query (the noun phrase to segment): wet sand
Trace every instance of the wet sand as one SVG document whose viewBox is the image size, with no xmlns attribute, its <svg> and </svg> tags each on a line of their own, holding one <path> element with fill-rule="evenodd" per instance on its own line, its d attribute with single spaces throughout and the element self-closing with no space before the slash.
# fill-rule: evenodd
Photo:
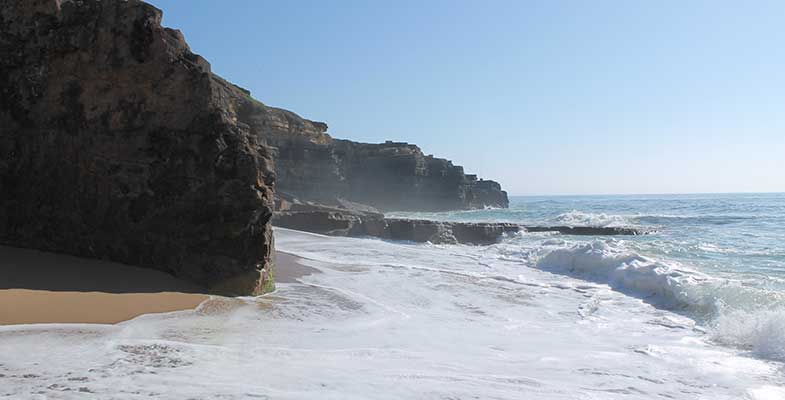
<svg viewBox="0 0 785 400">
<path fill-rule="evenodd" d="M 297 283 L 299 278 L 321 272 L 317 269 L 313 268 L 303 264 L 303 259 L 295 255 L 279 251 L 276 251 L 275 261 L 276 265 L 275 274 L 275 279 L 276 283 Z"/>
<path fill-rule="evenodd" d="M 100 260 L 94 260 L 24 249 L 0 246 L 0 325 L 46 323 L 93 323 L 112 324 L 128 320 L 143 314 L 156 313 L 193 309 L 210 297 L 203 288 L 159 271 Z M 298 257 L 278 251 L 276 255 L 276 281 L 283 283 L 296 282 L 298 278 L 319 271 L 301 264 Z"/>
</svg>

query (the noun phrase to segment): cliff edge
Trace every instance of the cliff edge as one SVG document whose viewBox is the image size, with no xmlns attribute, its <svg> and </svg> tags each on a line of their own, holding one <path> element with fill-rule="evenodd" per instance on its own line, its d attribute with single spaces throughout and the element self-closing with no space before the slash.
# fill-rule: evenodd
<svg viewBox="0 0 785 400">
<path fill-rule="evenodd" d="M 252 133 L 264 139 L 271 148 L 277 178 L 276 191 L 291 197 L 330 205 L 341 199 L 366 204 L 381 210 L 410 211 L 432 211 L 470 209 L 489 207 L 506 208 L 509 204 L 507 193 L 503 191 L 499 183 L 489 180 L 478 179 L 476 175 L 465 174 L 464 169 L 448 160 L 424 154 L 418 146 L 408 143 L 388 141 L 384 143 L 375 144 L 336 139 L 326 133 L 328 126 L 324 123 L 307 120 L 289 111 L 267 106 L 252 98 L 250 92 L 217 77 L 232 94 L 238 121 L 248 126 Z"/>
</svg>

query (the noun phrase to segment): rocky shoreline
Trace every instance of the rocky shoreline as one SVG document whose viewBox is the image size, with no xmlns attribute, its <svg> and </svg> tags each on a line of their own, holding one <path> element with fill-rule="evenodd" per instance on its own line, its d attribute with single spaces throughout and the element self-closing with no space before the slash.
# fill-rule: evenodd
<svg viewBox="0 0 785 400">
<path fill-rule="evenodd" d="M 497 182 L 479 179 L 448 160 L 428 155 L 415 145 L 390 141 L 378 145 L 331 138 L 324 123 L 307 120 L 292 112 L 267 106 L 251 97 L 250 92 L 212 73 L 209 62 L 191 51 L 180 31 L 161 26 L 162 11 L 140 0 L 4 0 L 0 14 L 0 244 L 113 261 L 160 270 L 225 295 L 260 294 L 273 288 L 273 236 L 271 227 L 277 191 L 329 207 L 338 202 L 351 201 L 356 209 L 405 210 L 442 210 L 508 206 L 508 196 Z M 485 242 L 485 237 L 508 229 L 503 227 L 435 227 L 423 222 L 409 224 L 391 221 L 375 228 L 370 220 L 359 225 L 368 233 L 376 229 L 393 238 L 454 237 L 458 240 Z M 355 217 L 301 213 L 288 219 L 305 230 L 320 229 L 321 219 L 349 220 Z"/>
<path fill-rule="evenodd" d="M 343 201 L 333 206 L 298 201 L 291 203 L 279 199 L 277 203 L 278 208 L 273 217 L 273 224 L 280 227 L 334 236 L 371 237 L 394 240 L 451 244 L 491 245 L 500 241 L 504 235 L 529 232 L 551 232 L 570 235 L 604 236 L 609 235 L 641 235 L 654 233 L 654 229 L 639 227 L 540 226 L 528 226 L 510 223 L 492 222 L 449 222 L 385 217 L 383 213 L 364 205 Z"/>
</svg>

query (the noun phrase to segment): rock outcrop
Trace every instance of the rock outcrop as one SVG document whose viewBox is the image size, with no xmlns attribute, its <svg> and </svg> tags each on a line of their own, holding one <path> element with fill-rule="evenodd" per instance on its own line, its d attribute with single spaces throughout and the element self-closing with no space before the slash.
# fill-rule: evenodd
<svg viewBox="0 0 785 400">
<path fill-rule="evenodd" d="M 464 174 L 463 167 L 454 165 L 451 161 L 424 154 L 419 147 L 406 143 L 390 142 L 371 144 L 335 139 L 324 134 L 316 140 L 312 137 L 299 137 L 291 135 L 273 135 L 268 138 L 268 142 L 275 150 L 274 156 L 278 178 L 278 190 L 301 198 L 324 202 L 337 198 L 344 198 L 355 202 L 367 204 L 382 210 L 416 211 L 431 211 L 496 207 L 506 208 L 509 204 L 507 195 L 495 181 L 478 180 L 476 176 Z M 316 127 L 326 129 L 325 124 Z"/>
<path fill-rule="evenodd" d="M 488 245 L 496 243 L 506 234 L 518 232 L 522 229 L 515 224 L 501 223 L 478 223 L 448 222 L 408 219 L 389 219 L 380 214 L 344 210 L 325 207 L 325 208 L 296 211 L 277 212 L 274 217 L 274 225 L 287 228 L 334 236 L 368 237 L 368 236 L 386 239 L 424 243 Z"/>
<path fill-rule="evenodd" d="M 290 210 L 280 216 L 291 226 L 333 234 L 368 235 L 411 240 L 443 238 L 480 243 L 499 232 L 492 229 L 446 226 L 435 229 L 427 222 L 388 222 L 373 207 L 386 210 L 437 210 L 508 206 L 507 196 L 498 183 L 467 175 L 450 161 L 423 154 L 417 146 L 401 143 L 368 144 L 330 138 L 325 123 L 306 120 L 291 112 L 267 106 L 253 99 L 249 92 L 211 73 L 209 62 L 191 52 L 180 31 L 161 27 L 162 11 L 139 0 L 0 0 L 0 243 L 114 261 L 160 269 L 224 294 L 257 294 L 272 286 L 272 219 L 274 183 L 283 192 L 320 203 L 321 210 Z"/>
<path fill-rule="evenodd" d="M 0 0 L 0 243 L 97 258 L 160 269 L 199 284 L 221 294 L 253 294 L 263 292 L 271 283 L 273 238 L 269 222 L 272 214 L 274 173 L 271 152 L 260 136 L 243 121 L 248 104 L 254 104 L 244 91 L 213 75 L 206 60 L 191 52 L 179 31 L 161 27 L 161 10 L 137 0 Z M 299 119 L 284 111 L 270 110 L 262 123 L 273 129 L 289 130 Z"/>
<path fill-rule="evenodd" d="M 396 218 L 387 218 L 380 212 L 360 206 L 355 203 L 341 201 L 331 206 L 289 198 L 285 200 L 279 200 L 279 210 L 274 215 L 273 224 L 280 227 L 334 236 L 377 237 L 385 239 L 442 244 L 458 244 L 489 245 L 499 242 L 505 235 L 520 232 L 549 232 L 573 235 L 601 236 L 612 235 L 640 235 L 652 233 L 655 231 L 638 227 L 581 227 L 559 226 L 527 226 L 510 223 L 492 222 L 449 222 Z"/>
<path fill-rule="evenodd" d="M 408 241 L 452 244 L 459 243 L 477 245 L 489 245 L 499 242 L 504 235 L 519 232 L 521 228 L 516 224 L 485 222 L 480 223 L 458 222 L 445 222 L 425 220 L 401 219 L 386 219 L 387 233 L 386 238 L 397 240 L 404 240 Z"/>
<path fill-rule="evenodd" d="M 342 199 L 338 199 L 330 205 L 326 205 L 279 194 L 273 219 L 273 224 L 280 227 L 334 236 L 353 236 L 357 237 L 370 236 L 386 239 L 419 242 L 485 245 L 497 243 L 504 235 L 520 232 L 550 232 L 568 235 L 597 236 L 620 235 L 644 235 L 656 232 L 649 228 L 633 226 L 596 227 L 588 226 L 529 226 L 500 222 L 449 222 L 400 218 L 387 218 L 374 208 Z"/>
<path fill-rule="evenodd" d="M 386 228 L 385 218 L 383 214 L 371 207 L 341 199 L 330 205 L 321 204 L 290 197 L 278 197 L 277 209 L 273 218 L 273 224 L 291 229 L 336 236 L 353 236 L 357 237 L 366 236 L 384 237 Z"/>
</svg>

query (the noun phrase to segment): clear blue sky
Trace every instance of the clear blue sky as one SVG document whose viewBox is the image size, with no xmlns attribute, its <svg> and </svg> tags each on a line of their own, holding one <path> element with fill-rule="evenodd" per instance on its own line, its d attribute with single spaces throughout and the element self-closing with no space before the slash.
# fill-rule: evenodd
<svg viewBox="0 0 785 400">
<path fill-rule="evenodd" d="M 417 143 L 427 152 L 454 160 L 469 172 L 500 181 L 511 194 L 566 194 L 785 191 L 785 1 L 690 1 L 373 1 L 151 0 L 164 11 L 164 25 L 182 30 L 193 50 L 209 60 L 215 72 L 252 91 L 254 97 L 267 104 L 292 110 L 307 118 L 327 122 L 334 137 L 373 142 L 391 139 Z"/>
</svg>

